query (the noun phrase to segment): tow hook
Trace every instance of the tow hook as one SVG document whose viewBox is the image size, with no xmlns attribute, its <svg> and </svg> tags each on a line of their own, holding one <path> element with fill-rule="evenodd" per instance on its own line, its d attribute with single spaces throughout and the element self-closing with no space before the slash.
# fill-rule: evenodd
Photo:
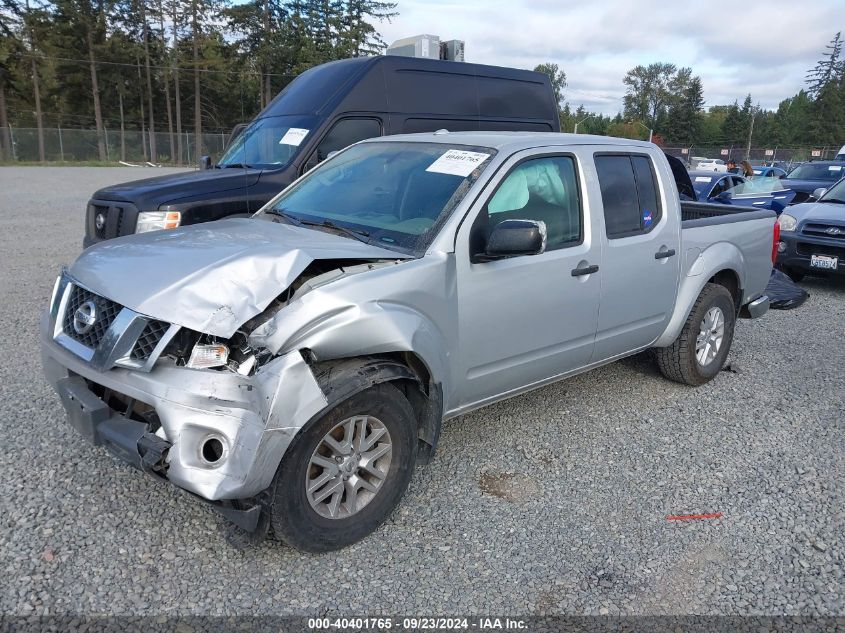
<svg viewBox="0 0 845 633">
<path fill-rule="evenodd" d="M 168 451 L 173 444 L 152 433 L 147 433 L 140 438 L 137 443 L 138 452 L 141 457 L 141 465 L 144 470 L 163 475 L 167 469 L 167 465 L 165 461 Z"/>
</svg>

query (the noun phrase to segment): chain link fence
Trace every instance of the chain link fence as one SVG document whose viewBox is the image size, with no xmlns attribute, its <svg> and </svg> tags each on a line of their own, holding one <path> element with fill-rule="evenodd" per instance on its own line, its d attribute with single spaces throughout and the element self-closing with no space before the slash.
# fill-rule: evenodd
<svg viewBox="0 0 845 633">
<path fill-rule="evenodd" d="M 171 151 L 171 135 L 167 132 L 146 133 L 138 130 L 121 130 L 105 129 L 106 161 L 114 162 L 142 163 L 148 161 L 172 164 L 194 165 L 197 161 L 194 133 L 185 132 L 181 134 L 182 148 L 180 157 L 177 136 L 173 133 L 173 151 Z M 45 161 L 74 162 L 100 161 L 96 130 L 82 129 L 43 128 Z M 6 160 L 28 162 L 39 160 L 38 130 L 34 128 L 21 128 L 9 127 L 7 137 L 11 142 L 11 151 L 7 151 Z M 209 132 L 202 135 L 204 153 L 220 158 L 229 134 L 221 132 Z M 151 160 L 150 147 L 153 137 L 156 145 L 156 160 Z"/>
<path fill-rule="evenodd" d="M 749 151 L 746 146 L 709 146 L 707 147 L 663 147 L 664 151 L 694 166 L 699 158 L 720 159 L 726 162 L 731 159 L 737 162 L 747 159 L 753 164 L 770 164 L 775 163 L 787 168 L 793 165 L 810 160 L 827 160 L 834 159 L 838 153 L 841 146 L 801 147 L 761 147 L 753 148 Z"/>
<path fill-rule="evenodd" d="M 195 165 L 197 161 L 194 133 L 186 132 L 181 133 L 182 147 L 180 156 L 177 135 L 173 133 L 173 148 L 171 152 L 171 135 L 167 132 L 148 133 L 137 130 L 127 130 L 123 133 L 119 130 L 107 129 L 105 133 L 107 161 L 138 163 L 149 161 L 160 163 Z M 747 153 L 752 163 L 777 163 L 789 166 L 803 161 L 833 159 L 837 154 L 840 147 L 755 147 L 748 151 L 746 146 L 734 146 L 678 147 L 663 147 L 667 153 L 694 165 L 693 158 L 719 158 L 726 162 L 730 159 L 738 161 L 745 159 Z M 44 128 L 45 159 L 49 161 L 70 162 L 100 161 L 96 130 L 86 129 Z M 7 153 L 6 160 L 31 162 L 39 160 L 38 133 L 36 128 L 17 128 L 9 127 L 8 132 L 12 151 Z M 229 136 L 229 132 L 209 132 L 202 135 L 204 153 L 219 158 L 222 154 Z M 155 138 L 156 154 L 155 161 L 151 160 L 150 145 Z"/>
</svg>

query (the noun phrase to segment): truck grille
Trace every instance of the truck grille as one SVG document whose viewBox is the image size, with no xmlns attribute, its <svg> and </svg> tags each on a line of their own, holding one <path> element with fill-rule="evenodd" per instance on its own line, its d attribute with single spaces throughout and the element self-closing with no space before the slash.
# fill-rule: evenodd
<svg viewBox="0 0 845 633">
<path fill-rule="evenodd" d="M 92 204 L 88 220 L 90 227 L 89 234 L 93 234 L 98 239 L 109 239 L 120 236 L 126 221 L 126 211 L 122 206 L 116 205 Z"/>
<path fill-rule="evenodd" d="M 845 240 L 845 226 L 828 224 L 814 223 L 808 223 L 803 227 L 802 232 L 803 234 L 812 236 L 823 237 L 829 239 L 834 239 Z"/>
<path fill-rule="evenodd" d="M 56 322 L 53 337 L 56 342 L 102 371 L 118 366 L 150 372 L 157 359 L 156 349 L 174 335 L 178 329 L 166 322 L 149 318 L 80 286 L 66 278 L 67 282 L 60 300 L 64 305 L 64 312 L 59 315 Z"/>
<path fill-rule="evenodd" d="M 74 285 L 68 298 L 63 323 L 63 329 L 65 334 L 74 340 L 89 348 L 94 349 L 99 345 L 106 332 L 122 308 L 119 304 L 97 295 L 81 287 Z M 93 305 L 94 323 L 87 331 L 78 332 L 75 322 L 77 311 L 85 304 L 89 304 Z"/>
<path fill-rule="evenodd" d="M 144 361 L 150 358 L 155 348 L 169 328 L 169 324 L 165 322 L 153 320 L 148 323 L 142 332 L 132 349 L 130 356 L 133 360 Z"/>
</svg>

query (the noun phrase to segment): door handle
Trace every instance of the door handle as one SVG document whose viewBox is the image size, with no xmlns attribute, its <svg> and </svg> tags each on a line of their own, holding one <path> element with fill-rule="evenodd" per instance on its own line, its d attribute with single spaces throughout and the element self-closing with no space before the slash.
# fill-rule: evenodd
<svg viewBox="0 0 845 633">
<path fill-rule="evenodd" d="M 655 253 L 654 257 L 656 260 L 668 258 L 674 256 L 676 253 L 675 249 L 668 249 L 666 250 L 662 250 Z"/>
<path fill-rule="evenodd" d="M 574 277 L 582 276 L 591 274 L 596 272 L 600 269 L 598 265 L 590 265 L 585 267 L 572 269 L 571 274 Z"/>
</svg>

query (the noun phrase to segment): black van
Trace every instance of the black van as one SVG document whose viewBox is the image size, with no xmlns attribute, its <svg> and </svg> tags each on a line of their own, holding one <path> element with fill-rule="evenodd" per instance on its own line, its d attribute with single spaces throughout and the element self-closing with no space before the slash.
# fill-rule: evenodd
<svg viewBox="0 0 845 633">
<path fill-rule="evenodd" d="M 85 245 L 127 234 L 210 221 L 229 216 L 252 214 L 308 169 L 325 159 L 330 153 L 367 138 L 400 133 L 479 130 L 560 131 L 558 109 L 548 75 L 531 71 L 458 62 L 391 56 L 380 56 L 331 62 L 309 69 L 290 83 L 245 130 L 236 135 L 216 165 L 193 172 L 155 177 L 105 188 L 97 191 L 87 205 Z"/>
</svg>

